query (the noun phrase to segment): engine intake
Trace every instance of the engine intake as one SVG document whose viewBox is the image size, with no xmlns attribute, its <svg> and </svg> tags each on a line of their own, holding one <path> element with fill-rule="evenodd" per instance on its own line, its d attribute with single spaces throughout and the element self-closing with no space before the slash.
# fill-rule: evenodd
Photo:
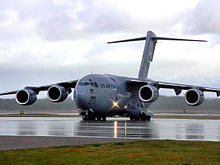
<svg viewBox="0 0 220 165">
<path fill-rule="evenodd" d="M 54 86 L 51 86 L 48 90 L 47 94 L 50 101 L 53 102 L 61 102 L 65 100 L 67 98 L 68 94 L 68 90 L 62 86 L 56 85 L 52 85 Z"/>
<path fill-rule="evenodd" d="M 185 95 L 185 101 L 188 105 L 192 106 L 196 106 L 202 104 L 204 100 L 204 96 L 203 92 L 197 89 L 191 89 L 187 91 Z"/>
<path fill-rule="evenodd" d="M 16 94 L 16 100 L 18 104 L 23 105 L 30 105 L 34 103 L 37 99 L 37 98 L 36 94 L 37 95 L 33 90 L 29 89 L 22 89 L 24 90 L 19 90 Z"/>
<path fill-rule="evenodd" d="M 153 102 L 158 99 L 159 95 L 159 92 L 157 88 L 151 85 L 146 85 L 142 86 L 139 90 L 139 97 L 141 101 L 149 103 Z"/>
</svg>

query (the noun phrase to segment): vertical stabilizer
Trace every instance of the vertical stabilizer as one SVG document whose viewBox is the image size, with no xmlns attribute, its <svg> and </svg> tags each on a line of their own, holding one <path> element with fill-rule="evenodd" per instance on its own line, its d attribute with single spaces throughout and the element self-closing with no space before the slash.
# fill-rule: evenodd
<svg viewBox="0 0 220 165">
<path fill-rule="evenodd" d="M 133 39 L 120 40 L 116 41 L 108 42 L 108 44 L 115 43 L 127 42 L 134 41 L 138 41 L 145 40 L 145 45 L 142 59 L 139 71 L 138 78 L 141 79 L 145 79 L 147 78 L 150 65 L 151 61 L 152 63 L 155 48 L 157 41 L 158 40 L 162 40 L 179 41 L 189 41 L 204 42 L 208 42 L 205 40 L 201 40 L 187 39 L 175 38 L 161 37 L 157 37 L 152 31 L 148 31 L 146 37 L 132 38 Z"/>
<path fill-rule="evenodd" d="M 152 63 L 155 48 L 157 41 L 157 40 L 152 39 L 157 37 L 156 36 L 152 31 L 148 31 L 147 34 L 145 42 L 145 45 L 143 54 L 141 63 L 139 71 L 138 78 L 142 79 L 146 79 L 147 78 L 150 65 L 151 61 Z"/>
</svg>

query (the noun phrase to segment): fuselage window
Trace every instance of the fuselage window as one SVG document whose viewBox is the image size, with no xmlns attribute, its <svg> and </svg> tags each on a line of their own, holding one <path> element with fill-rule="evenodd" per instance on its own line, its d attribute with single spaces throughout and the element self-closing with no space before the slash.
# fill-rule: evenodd
<svg viewBox="0 0 220 165">
<path fill-rule="evenodd" d="M 78 84 L 79 86 L 83 86 L 83 82 L 79 82 Z"/>
</svg>

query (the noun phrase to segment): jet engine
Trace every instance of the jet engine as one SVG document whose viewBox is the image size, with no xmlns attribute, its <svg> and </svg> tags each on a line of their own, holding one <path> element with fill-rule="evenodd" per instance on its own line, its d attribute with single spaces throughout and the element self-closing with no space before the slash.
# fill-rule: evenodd
<svg viewBox="0 0 220 165">
<path fill-rule="evenodd" d="M 141 101 L 149 103 L 154 102 L 159 96 L 159 92 L 157 88 L 151 85 L 145 85 L 140 88 L 138 94 L 139 92 L 139 97 Z"/>
<path fill-rule="evenodd" d="M 204 100 L 204 96 L 203 92 L 197 89 L 191 89 L 187 91 L 185 95 L 185 101 L 188 105 L 192 106 L 196 106 L 202 104 Z"/>
<path fill-rule="evenodd" d="M 67 97 L 68 95 L 68 91 L 65 87 L 57 85 L 55 85 L 51 86 L 48 90 L 47 95 L 50 101 L 53 102 L 60 102 L 64 101 Z"/>
<path fill-rule="evenodd" d="M 18 104 L 23 105 L 30 105 L 34 103 L 37 99 L 37 98 L 36 94 L 37 95 L 33 90 L 29 89 L 21 89 L 23 90 L 19 90 L 16 94 L 16 100 Z"/>
</svg>

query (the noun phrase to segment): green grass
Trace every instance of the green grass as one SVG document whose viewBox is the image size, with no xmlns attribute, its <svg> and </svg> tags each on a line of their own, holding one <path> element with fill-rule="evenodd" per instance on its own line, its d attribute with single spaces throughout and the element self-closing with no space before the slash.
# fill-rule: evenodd
<svg viewBox="0 0 220 165">
<path fill-rule="evenodd" d="M 128 165 L 151 164 L 177 164 L 181 165 L 202 164 L 220 164 L 220 143 L 218 142 L 189 141 L 188 141 L 157 140 L 153 141 L 147 141 L 125 142 L 110 143 L 102 144 L 80 145 L 75 146 L 55 147 L 49 148 L 31 149 L 0 151 L 0 163 L 5 165 L 10 164 L 15 164 L 19 165 L 22 164 L 26 165 L 39 164 L 45 165 L 54 164 L 83 164 L 81 165 L 92 164 L 98 165 L 107 164 L 124 164 Z M 213 158 L 218 156 L 219 158 Z"/>
</svg>

